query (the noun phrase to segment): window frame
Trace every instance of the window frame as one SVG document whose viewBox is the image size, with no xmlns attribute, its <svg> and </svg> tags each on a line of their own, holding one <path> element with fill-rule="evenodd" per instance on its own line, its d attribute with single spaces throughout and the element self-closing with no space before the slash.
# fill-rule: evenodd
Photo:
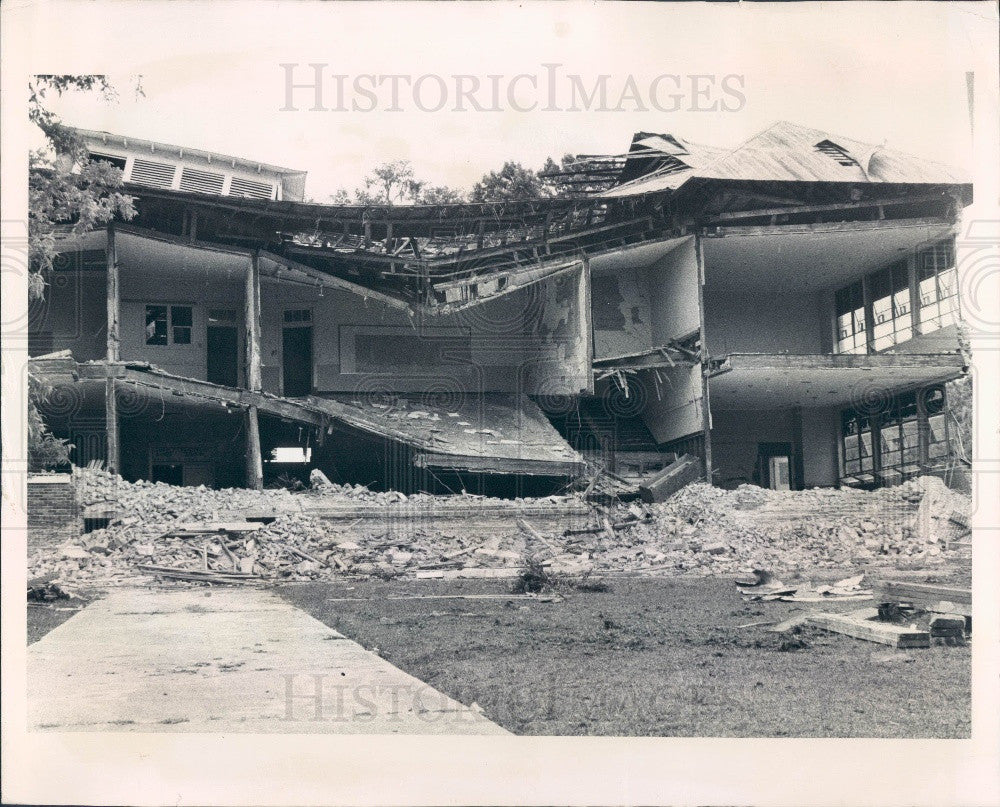
<svg viewBox="0 0 1000 807">
<path fill-rule="evenodd" d="M 916 337 L 930 333 L 955 323 L 960 316 L 957 270 L 955 256 L 955 237 L 952 235 L 914 249 L 908 258 L 894 261 L 864 275 L 859 279 L 834 290 L 833 319 L 833 353 L 838 354 L 874 354 L 884 352 Z M 925 303 L 929 294 L 934 300 Z M 932 279 L 932 288 L 925 286 Z M 861 296 L 859 308 L 858 297 L 859 287 Z M 932 263 L 928 272 L 928 259 Z"/>
<path fill-rule="evenodd" d="M 186 347 L 194 345 L 194 326 L 196 305 L 189 303 L 155 302 L 145 304 L 146 331 L 144 345 L 150 347 L 169 347 L 173 346 Z M 151 323 L 150 312 L 161 308 L 164 313 L 163 318 L 157 317 L 151 322 L 162 322 L 164 330 L 161 341 L 150 341 L 151 337 L 147 329 Z M 183 309 L 187 309 L 187 324 L 175 324 L 175 312 L 180 313 Z M 186 333 L 187 339 L 178 341 L 178 337 Z"/>
</svg>

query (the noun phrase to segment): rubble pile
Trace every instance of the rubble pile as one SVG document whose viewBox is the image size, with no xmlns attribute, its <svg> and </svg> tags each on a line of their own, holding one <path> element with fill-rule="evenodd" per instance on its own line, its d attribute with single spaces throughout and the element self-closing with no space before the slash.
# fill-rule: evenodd
<svg viewBox="0 0 1000 807">
<path fill-rule="evenodd" d="M 951 543 L 969 532 L 953 515 L 970 512 L 970 497 L 950 490 L 937 477 L 921 477 L 898 486 L 869 492 L 850 488 L 795 491 L 773 491 L 746 484 L 730 492 L 701 483 L 686 486 L 665 503 L 646 506 L 653 518 L 634 527 L 611 556 L 626 562 L 638 551 L 656 563 L 680 571 L 734 572 L 749 568 L 788 569 L 822 566 L 832 567 L 892 560 L 931 561 L 946 552 Z"/>
<path fill-rule="evenodd" d="M 936 563 L 962 549 L 968 532 L 969 498 L 929 476 L 877 491 L 818 489 L 783 493 L 746 485 L 730 491 L 695 482 L 660 504 L 621 503 L 608 507 L 594 506 L 580 519 L 519 516 L 518 505 L 536 500 L 491 500 L 484 497 L 412 495 L 324 483 L 309 491 L 186 488 L 147 482 L 129 483 L 97 469 L 75 471 L 78 500 L 85 513 L 104 516 L 98 527 L 53 550 L 32 552 L 28 574 L 72 584 L 111 585 L 133 583 L 147 575 L 167 579 L 233 583 L 269 580 L 317 580 L 339 575 L 442 577 L 513 577 L 531 556 L 555 574 L 610 574 L 622 572 L 707 575 L 737 573 L 751 569 L 800 570 L 899 562 Z M 364 516 L 352 519 L 323 517 L 322 512 L 354 504 L 371 505 Z M 550 497 L 553 506 L 570 502 L 582 510 L 582 497 Z M 425 514 L 451 510 L 451 517 L 436 519 Z M 268 514 L 248 522 L 251 513 Z M 490 517 L 476 516 L 492 507 Z"/>
</svg>

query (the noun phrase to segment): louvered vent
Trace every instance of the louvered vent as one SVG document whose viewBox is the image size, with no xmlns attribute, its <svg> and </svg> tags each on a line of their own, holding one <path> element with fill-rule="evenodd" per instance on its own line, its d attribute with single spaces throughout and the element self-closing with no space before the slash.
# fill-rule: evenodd
<svg viewBox="0 0 1000 807">
<path fill-rule="evenodd" d="M 159 188 L 171 188 L 175 170 L 174 165 L 136 158 L 134 162 L 130 177 L 131 182 Z"/>
<path fill-rule="evenodd" d="M 183 167 L 179 190 L 217 195 L 221 195 L 225 178 L 223 174 Z"/>
<path fill-rule="evenodd" d="M 843 149 L 830 141 L 826 140 L 819 143 L 814 146 L 817 151 L 830 157 L 843 166 L 849 167 L 858 165 L 856 161 Z"/>
<path fill-rule="evenodd" d="M 260 182 L 239 178 L 234 176 L 231 180 L 229 196 L 269 199 L 273 198 L 273 186 L 269 183 Z"/>
</svg>

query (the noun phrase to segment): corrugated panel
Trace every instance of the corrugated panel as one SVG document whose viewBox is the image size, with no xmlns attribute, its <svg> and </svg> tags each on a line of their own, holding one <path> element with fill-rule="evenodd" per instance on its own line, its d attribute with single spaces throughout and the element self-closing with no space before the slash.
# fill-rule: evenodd
<svg viewBox="0 0 1000 807">
<path fill-rule="evenodd" d="M 929 184 L 959 184 L 969 182 L 959 172 L 947 166 L 901 153 L 884 147 L 834 135 L 787 122 L 779 122 L 698 172 L 699 177 L 720 179 L 777 181 L 870 182 Z M 856 165 L 846 166 L 816 147 L 827 142 L 844 154 L 852 158 Z"/>
<path fill-rule="evenodd" d="M 180 190 L 218 195 L 222 193 L 225 178 L 224 174 L 183 167 L 180 182 Z"/>
<path fill-rule="evenodd" d="M 176 167 L 172 164 L 136 158 L 134 161 L 130 177 L 131 182 L 159 188 L 171 188 Z"/>
<path fill-rule="evenodd" d="M 274 194 L 274 186 L 269 183 L 244 179 L 240 178 L 234 176 L 231 180 L 229 195 L 243 197 L 267 199 L 271 199 Z"/>
</svg>

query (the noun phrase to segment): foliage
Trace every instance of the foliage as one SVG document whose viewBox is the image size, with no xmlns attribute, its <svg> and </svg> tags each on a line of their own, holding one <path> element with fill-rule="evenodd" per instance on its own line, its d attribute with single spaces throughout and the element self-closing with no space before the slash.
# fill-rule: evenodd
<svg viewBox="0 0 1000 807">
<path fill-rule="evenodd" d="M 40 379 L 29 373 L 28 406 L 27 416 L 28 462 L 29 470 L 35 471 L 51 469 L 67 465 L 70 460 L 71 447 L 66 440 L 54 436 L 42 418 L 39 409 L 53 392 L 52 388 Z"/>
<path fill-rule="evenodd" d="M 460 191 L 446 186 L 434 186 L 417 178 L 410 162 L 406 160 L 396 160 L 377 164 L 363 180 L 363 186 L 355 189 L 353 193 L 341 188 L 330 196 L 330 201 L 335 204 L 348 204 L 390 206 L 400 204 L 456 204 L 464 201 L 464 196 Z"/>
<path fill-rule="evenodd" d="M 49 91 L 59 95 L 68 91 L 98 91 L 107 99 L 115 99 L 115 91 L 103 75 L 37 75 L 29 83 L 29 120 L 41 130 L 46 139 L 46 148 L 29 154 L 29 300 L 43 298 L 47 278 L 56 252 L 55 235 L 58 225 L 70 225 L 74 234 L 86 232 L 119 216 L 127 220 L 135 216 L 134 199 L 122 192 L 123 176 L 120 170 L 106 163 L 88 160 L 83 143 L 44 105 Z"/>
<path fill-rule="evenodd" d="M 537 173 L 517 162 L 507 161 L 499 171 L 492 171 L 487 174 L 474 186 L 469 199 L 474 202 L 497 202 L 539 199 L 550 195 L 547 188 Z"/>
</svg>

